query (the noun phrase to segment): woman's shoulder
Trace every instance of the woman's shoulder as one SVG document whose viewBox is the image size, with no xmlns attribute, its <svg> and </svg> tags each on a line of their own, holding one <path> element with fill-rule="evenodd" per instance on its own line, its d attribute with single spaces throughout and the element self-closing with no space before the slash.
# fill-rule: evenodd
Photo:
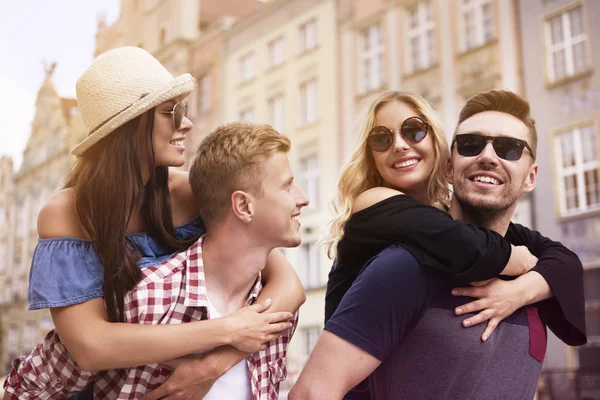
<svg viewBox="0 0 600 400">
<path fill-rule="evenodd" d="M 359 195 L 354 202 L 353 205 L 352 213 L 355 213 L 370 207 L 376 204 L 395 196 L 403 195 L 404 193 L 395 189 L 384 187 L 375 187 L 366 190 Z"/>
<path fill-rule="evenodd" d="M 77 212 L 75 198 L 75 191 L 71 188 L 66 188 L 55 192 L 44 205 L 39 212 L 37 222 L 38 236 L 42 239 L 65 237 L 77 238 L 89 240 L 89 236 L 82 225 Z"/>
<path fill-rule="evenodd" d="M 195 217 L 199 214 L 199 210 L 189 182 L 189 174 L 187 171 L 169 170 L 169 188 L 171 196 L 172 208 L 173 212 L 174 226 L 182 225 Z"/>
</svg>

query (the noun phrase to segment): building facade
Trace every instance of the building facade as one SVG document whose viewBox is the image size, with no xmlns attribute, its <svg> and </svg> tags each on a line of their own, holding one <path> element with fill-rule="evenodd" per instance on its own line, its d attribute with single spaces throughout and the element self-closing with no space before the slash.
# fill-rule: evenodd
<svg viewBox="0 0 600 400">
<path fill-rule="evenodd" d="M 222 62 L 223 44 L 222 35 L 236 20 L 247 15 L 262 3 L 256 0 L 224 0 L 220 2 L 196 0 L 153 0 L 149 1 L 129 0 L 122 0 L 119 18 L 113 25 L 108 26 L 100 19 L 96 40 L 96 56 L 114 47 L 127 46 L 137 46 L 143 48 L 152 54 L 175 76 L 189 72 L 196 80 L 196 87 L 188 99 L 190 118 L 194 124 L 193 130 L 186 135 L 185 146 L 186 164 L 181 168 L 187 170 L 198 146 L 202 138 L 217 127 L 222 121 L 223 115 L 221 111 L 222 97 Z"/>
<path fill-rule="evenodd" d="M 273 0 L 260 7 L 256 11 L 232 26 L 225 34 L 224 78 L 223 95 L 227 100 L 223 105 L 225 121 L 245 121 L 269 124 L 292 140 L 290 158 L 296 181 L 308 194 L 310 205 L 304 208 L 301 216 L 303 241 L 299 248 L 283 250 L 288 259 L 295 267 L 306 289 L 307 300 L 300 311 L 302 316 L 291 344 L 288 359 L 289 378 L 286 382 L 287 389 L 293 383 L 314 345 L 323 325 L 325 284 L 331 264 L 318 244 L 321 232 L 331 219 L 328 210 L 328 204 L 335 194 L 340 160 L 338 134 L 339 128 L 338 109 L 339 99 L 336 75 L 338 62 L 336 2 L 327 0 Z"/>
<path fill-rule="evenodd" d="M 32 123 L 31 134 L 23 154 L 23 162 L 14 178 L 12 190 L 12 200 L 8 214 L 10 231 L 8 237 L 4 289 L 2 311 L 2 346 L 0 350 L 0 365 L 3 373 L 9 366 L 10 360 L 17 355 L 29 352 L 35 345 L 53 326 L 48 310 L 27 311 L 27 291 L 29 271 L 34 250 L 38 240 L 37 231 L 37 215 L 43 205 L 55 191 L 60 189 L 75 160 L 69 153 L 74 144 L 83 139 L 85 132 L 83 125 L 76 112 L 76 100 L 58 97 L 51 79 L 53 67 L 47 71 L 47 76 L 38 93 L 36 101 L 36 112 Z"/>
<path fill-rule="evenodd" d="M 548 236 L 558 240 L 577 253 L 584 265 L 584 276 L 588 345 L 576 348 L 570 348 L 555 340 L 549 342 L 549 349 L 546 361 L 546 393 L 560 399 L 563 391 L 579 382 L 581 391 L 589 390 L 589 379 L 573 379 L 573 371 L 591 371 L 596 383 L 600 376 L 600 247 L 600 90 L 600 77 L 597 68 L 600 63 L 600 28 L 593 23 L 600 17 L 600 3 L 594 0 L 519 0 L 518 6 L 523 54 L 527 54 L 527 62 L 523 64 L 523 73 L 525 94 L 532 106 L 532 111 L 537 123 L 539 137 L 538 152 L 539 175 L 537 187 L 533 194 L 533 207 L 536 217 L 536 228 Z M 580 396 L 600 396 L 600 390 L 593 394 L 580 392 Z"/>
<path fill-rule="evenodd" d="M 8 352 L 8 335 L 6 330 L 7 322 L 3 316 L 6 314 L 12 299 L 10 291 L 5 289 L 9 288 L 10 264 L 12 249 L 9 247 L 11 232 L 14 226 L 11 220 L 13 215 L 12 210 L 14 199 L 14 173 L 13 162 L 11 158 L 3 155 L 0 159 L 0 288 L 4 288 L 0 293 L 0 356 Z M 0 376 L 7 366 L 6 361 L 0 358 Z"/>
<path fill-rule="evenodd" d="M 364 118 L 368 105 L 385 90 L 400 90 L 418 93 L 434 106 L 450 142 L 460 109 L 470 95 L 492 88 L 502 88 L 522 93 L 521 58 L 519 47 L 516 7 L 513 1 L 489 0 L 373 0 L 339 0 L 339 43 L 340 59 L 338 75 L 340 81 L 342 113 L 341 145 L 344 155 L 344 160 L 348 160 L 355 148 L 360 127 L 359 121 Z M 526 195 L 519 204 L 513 220 L 533 227 L 530 198 Z"/>
</svg>

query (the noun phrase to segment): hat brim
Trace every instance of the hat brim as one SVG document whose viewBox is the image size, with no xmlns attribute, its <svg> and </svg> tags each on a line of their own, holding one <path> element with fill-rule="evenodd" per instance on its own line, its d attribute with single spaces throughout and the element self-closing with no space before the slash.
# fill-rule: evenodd
<svg viewBox="0 0 600 400">
<path fill-rule="evenodd" d="M 71 150 L 71 154 L 77 156 L 81 155 L 92 146 L 104 138 L 120 126 L 162 103 L 171 99 L 181 96 L 186 96 L 190 94 L 194 87 L 194 80 L 190 74 L 183 74 L 175 79 L 171 82 L 160 89 L 151 93 L 134 103 L 125 110 L 116 115 L 101 125 L 90 135 Z"/>
</svg>

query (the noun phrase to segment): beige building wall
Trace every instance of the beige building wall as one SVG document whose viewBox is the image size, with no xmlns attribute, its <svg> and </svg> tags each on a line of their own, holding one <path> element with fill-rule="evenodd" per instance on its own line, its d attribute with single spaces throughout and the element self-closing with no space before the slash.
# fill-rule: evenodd
<svg viewBox="0 0 600 400">
<path fill-rule="evenodd" d="M 600 375 L 600 250 L 600 134 L 600 76 L 597 69 L 600 64 L 600 26 L 596 25 L 600 12 L 600 2 L 593 0 L 518 0 L 523 53 L 530 57 L 523 67 L 525 94 L 530 102 L 538 131 L 538 163 L 540 171 L 534 196 L 534 209 L 537 216 L 537 228 L 546 235 L 558 240 L 578 254 L 584 266 L 584 292 L 586 303 L 586 319 L 588 343 L 580 347 L 568 347 L 553 336 L 549 337 L 548 350 L 545 362 L 543 395 L 553 394 L 557 399 L 571 394 L 563 391 L 577 387 L 582 398 L 600 396 L 597 384 L 594 391 L 590 391 Z M 561 387 L 561 382 L 570 382 Z M 586 369 L 589 375 L 585 379 Z"/>
<path fill-rule="evenodd" d="M 13 357 L 30 351 L 34 346 L 53 326 L 48 310 L 27 311 L 27 292 L 29 271 L 35 247 L 38 241 L 37 230 L 37 215 L 43 205 L 53 193 L 61 188 L 64 180 L 76 158 L 69 154 L 69 149 L 85 135 L 82 125 L 76 113 L 76 100 L 60 98 L 56 92 L 51 79 L 52 70 L 49 70 L 46 79 L 38 93 L 36 103 L 36 113 L 33 120 L 31 134 L 23 154 L 23 163 L 14 177 L 13 199 L 9 213 L 10 217 L 8 242 L 9 256 L 6 270 L 5 291 L 4 296 L 7 300 L 2 306 L 2 341 L 3 345 L 0 349 L 0 365 L 4 373 Z"/>
<path fill-rule="evenodd" d="M 224 98 L 223 109 L 225 121 L 247 120 L 258 123 L 268 123 L 290 138 L 292 143 L 290 158 L 296 181 L 308 192 L 312 204 L 305 208 L 301 216 L 303 243 L 299 248 L 283 250 L 288 259 L 297 270 L 306 288 L 307 300 L 300 311 L 301 315 L 299 325 L 291 344 L 288 359 L 289 378 L 282 389 L 283 394 L 295 380 L 323 325 L 325 284 L 331 263 L 317 244 L 321 232 L 330 220 L 328 204 L 335 194 L 339 157 L 337 132 L 339 128 L 338 113 L 337 71 L 336 6 L 335 1 L 275 0 L 267 3 L 246 18 L 235 24 L 226 34 L 224 64 Z"/>
<path fill-rule="evenodd" d="M 11 222 L 12 214 L 11 210 L 14 202 L 14 171 L 12 158 L 3 155 L 0 159 L 0 288 L 4 288 L 0 293 L 0 355 L 7 353 L 8 349 L 6 327 L 6 323 L 3 317 L 6 313 L 11 304 L 12 298 L 10 291 L 5 289 L 9 286 L 9 278 L 11 270 L 10 263 L 12 250 L 9 246 L 11 232 L 14 226 Z M 7 366 L 3 359 L 0 358 L 0 376 Z"/>
</svg>

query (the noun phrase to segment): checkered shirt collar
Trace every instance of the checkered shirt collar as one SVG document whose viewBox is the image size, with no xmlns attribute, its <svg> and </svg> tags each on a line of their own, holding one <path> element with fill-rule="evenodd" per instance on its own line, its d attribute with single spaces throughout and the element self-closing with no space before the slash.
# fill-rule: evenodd
<svg viewBox="0 0 600 400">
<path fill-rule="evenodd" d="M 184 299 L 184 305 L 188 307 L 203 307 L 209 309 L 204 268 L 202 254 L 202 246 L 205 236 L 202 236 L 199 240 L 192 245 L 186 252 L 185 257 L 187 261 L 187 269 L 185 287 L 186 291 L 186 295 Z M 247 300 L 246 305 L 251 305 L 258 296 L 262 288 L 262 274 L 259 272 L 257 279 L 250 292 Z"/>
</svg>

